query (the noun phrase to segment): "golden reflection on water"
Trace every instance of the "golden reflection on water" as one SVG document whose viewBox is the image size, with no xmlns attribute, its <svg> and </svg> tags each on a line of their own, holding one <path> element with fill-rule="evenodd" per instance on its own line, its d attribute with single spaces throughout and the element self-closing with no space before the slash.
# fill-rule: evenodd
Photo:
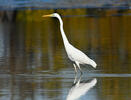
<svg viewBox="0 0 131 100">
<path fill-rule="evenodd" d="M 107 9 L 108 10 L 96 9 L 61 9 L 57 10 L 31 10 L 15 11 L 15 15 L 13 15 L 13 20 L 9 20 L 5 19 L 1 20 L 0 27 L 0 42 L 1 40 L 0 49 L 0 68 L 1 66 L 0 75 L 1 73 L 0 80 L 1 78 L 0 87 L 0 98 L 6 98 L 5 94 L 6 95 L 11 95 L 12 100 L 16 100 L 16 98 L 36 98 L 42 100 L 39 98 L 50 99 L 55 98 L 60 100 L 67 94 L 63 91 L 70 88 L 73 80 L 74 80 L 74 71 L 73 67 L 71 63 L 68 59 L 66 53 L 64 49 L 62 38 L 59 29 L 59 25 L 58 21 L 54 18 L 47 18 L 45 19 L 41 17 L 44 14 L 49 14 L 55 11 L 61 14 L 64 22 L 64 29 L 67 36 L 69 40 L 73 45 L 81 50 L 97 62 L 98 66 L 96 70 L 92 69 L 94 70 L 93 74 L 98 73 L 131 73 L 131 46 L 130 42 L 131 36 L 131 15 L 130 17 L 131 10 Z M 112 96 L 111 100 L 129 100 L 131 91 L 130 85 L 131 81 L 130 77 L 120 78 L 114 78 L 110 77 L 100 78 L 98 76 L 98 83 L 97 88 L 93 89 L 94 92 L 91 94 L 99 100 L 108 100 L 108 97 Z M 86 68 L 82 67 L 83 70 L 88 71 L 88 67 Z M 20 95 L 23 94 L 24 96 Z"/>
</svg>

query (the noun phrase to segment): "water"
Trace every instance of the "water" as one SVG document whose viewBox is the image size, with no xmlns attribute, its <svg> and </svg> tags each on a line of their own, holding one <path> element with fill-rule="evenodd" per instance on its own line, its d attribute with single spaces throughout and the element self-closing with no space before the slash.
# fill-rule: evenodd
<svg viewBox="0 0 131 100">
<path fill-rule="evenodd" d="M 10 10 L 19 9 L 31 9 L 29 8 L 36 9 L 58 9 L 63 8 L 61 9 L 74 8 L 109 8 L 113 9 L 111 8 L 126 9 L 130 9 L 131 3 L 131 1 L 129 0 L 102 0 L 96 1 L 98 0 L 0 0 L 0 10 L 6 9 Z"/>
<path fill-rule="evenodd" d="M 55 5 L 55 9 L 44 9 L 46 6 L 39 7 L 31 4 L 26 6 L 25 7 L 27 0 L 22 1 L 18 0 L 18 2 L 14 0 L 14 1 L 8 3 L 10 6 L 4 6 L 8 4 L 1 1 L 0 6 L 1 10 L 0 11 L 0 100 L 77 100 L 131 100 L 131 42 L 130 44 L 131 36 L 131 13 L 130 6 L 116 5 L 117 3 L 111 2 L 109 3 L 116 4 L 110 7 L 105 4 L 110 4 L 104 1 L 97 4 L 93 3 L 94 5 L 92 8 L 89 3 L 84 3 L 80 2 L 79 7 L 75 7 L 75 9 L 72 9 L 74 6 L 70 8 L 66 2 L 61 4 L 67 4 L 62 7 L 65 9 L 57 9 L 60 5 Z M 73 45 L 81 50 L 94 60 L 98 65 L 96 69 L 94 69 L 90 66 L 86 65 L 81 65 L 84 74 L 80 77 L 80 72 L 76 77 L 75 75 L 73 66 L 66 54 L 63 44 L 62 38 L 59 29 L 59 22 L 54 18 L 42 18 L 41 16 L 44 14 L 48 14 L 53 12 L 57 12 L 61 14 L 64 24 L 64 29 L 67 36 L 69 40 Z M 49 4 L 53 4 L 51 0 L 48 0 Z M 105 6 L 98 6 L 98 4 L 102 4 L 102 2 Z M 124 0 L 123 2 L 119 2 L 119 4 L 125 4 Z M 84 4 L 88 4 L 88 6 L 83 7 Z M 43 0 L 40 1 L 42 5 Z M 31 0 L 27 2 L 33 2 Z M 131 4 L 127 2 L 128 5 Z"/>
</svg>

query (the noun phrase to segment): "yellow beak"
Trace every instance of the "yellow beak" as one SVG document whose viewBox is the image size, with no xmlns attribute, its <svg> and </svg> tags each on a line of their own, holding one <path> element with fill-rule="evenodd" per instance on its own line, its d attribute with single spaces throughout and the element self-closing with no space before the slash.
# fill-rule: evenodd
<svg viewBox="0 0 131 100">
<path fill-rule="evenodd" d="M 47 15 L 43 15 L 42 17 L 51 17 L 53 15 L 51 14 Z"/>
</svg>

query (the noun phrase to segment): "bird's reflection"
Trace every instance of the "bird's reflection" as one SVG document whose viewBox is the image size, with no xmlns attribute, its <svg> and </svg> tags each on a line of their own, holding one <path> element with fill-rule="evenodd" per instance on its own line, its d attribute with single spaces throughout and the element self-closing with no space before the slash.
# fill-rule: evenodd
<svg viewBox="0 0 131 100">
<path fill-rule="evenodd" d="M 89 81 L 88 79 L 86 82 L 82 82 L 81 80 L 82 74 L 77 80 L 77 76 L 75 76 L 74 83 L 72 87 L 69 92 L 66 100 L 77 100 L 86 93 L 93 87 L 96 85 L 97 81 L 97 80 L 98 79 L 94 78 L 91 80 Z"/>
</svg>

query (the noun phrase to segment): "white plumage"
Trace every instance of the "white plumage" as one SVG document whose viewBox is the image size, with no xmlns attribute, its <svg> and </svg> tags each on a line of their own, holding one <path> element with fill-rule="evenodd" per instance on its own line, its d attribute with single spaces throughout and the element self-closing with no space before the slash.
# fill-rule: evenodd
<svg viewBox="0 0 131 100">
<path fill-rule="evenodd" d="M 58 18 L 58 19 L 60 23 L 60 29 L 64 44 L 65 48 L 65 49 L 70 60 L 74 62 L 73 65 L 75 69 L 76 74 L 77 72 L 77 66 L 81 72 L 81 69 L 79 64 L 88 64 L 94 67 L 95 69 L 97 65 L 92 59 L 91 59 L 81 51 L 76 48 L 70 44 L 67 38 L 63 29 L 63 22 L 59 14 L 57 13 L 52 13 L 54 14 L 46 15 L 41 16 L 44 17 L 54 17 Z"/>
<path fill-rule="evenodd" d="M 97 79 L 95 78 L 90 81 L 91 82 L 80 83 L 81 77 L 70 90 L 69 92 L 66 100 L 77 100 L 82 96 L 88 92 L 88 91 L 96 85 L 97 81 Z"/>
</svg>

